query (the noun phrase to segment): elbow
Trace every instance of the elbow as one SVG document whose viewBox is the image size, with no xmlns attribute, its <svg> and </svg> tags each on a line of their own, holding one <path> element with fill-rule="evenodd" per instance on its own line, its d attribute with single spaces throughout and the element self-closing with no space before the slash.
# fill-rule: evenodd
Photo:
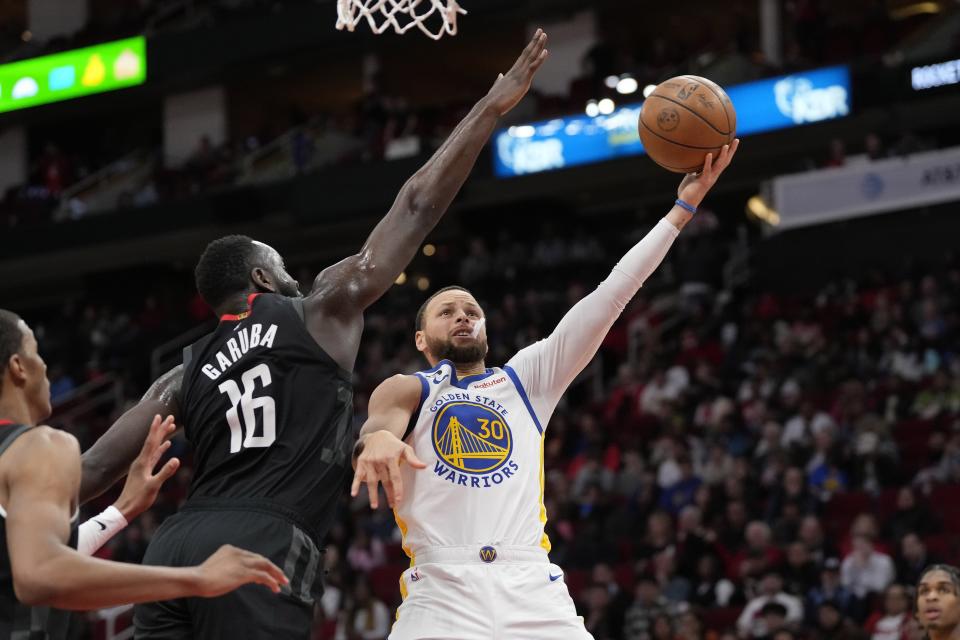
<svg viewBox="0 0 960 640">
<path fill-rule="evenodd" d="M 14 572 L 13 581 L 15 594 L 18 601 L 27 606 L 56 606 L 61 594 L 60 583 L 52 579 L 48 579 L 42 571 L 36 570 L 27 575 L 19 575 Z"/>
<path fill-rule="evenodd" d="M 424 215 L 431 210 L 432 207 L 425 194 L 429 191 L 422 183 L 424 179 L 422 175 L 418 172 L 405 184 L 398 195 L 398 199 L 402 210 L 406 212 L 413 217 L 418 217 Z"/>
</svg>

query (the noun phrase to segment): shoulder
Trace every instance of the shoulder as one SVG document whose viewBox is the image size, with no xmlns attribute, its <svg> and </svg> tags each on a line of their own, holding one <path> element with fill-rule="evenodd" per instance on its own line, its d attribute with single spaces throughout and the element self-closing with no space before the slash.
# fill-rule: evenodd
<svg viewBox="0 0 960 640">
<path fill-rule="evenodd" d="M 29 430 L 19 438 L 24 454 L 26 451 L 48 454 L 52 457 L 64 458 L 73 455 L 79 457 L 80 449 L 78 441 L 73 435 L 65 431 L 42 425 Z"/>
<path fill-rule="evenodd" d="M 14 442 L 8 451 L 12 452 L 11 459 L 12 465 L 7 469 L 15 476 L 24 474 L 39 473 L 47 474 L 48 469 L 60 471 L 76 468 L 79 472 L 80 458 L 80 447 L 76 438 L 67 432 L 46 426 L 38 426 L 27 431 Z"/>
<path fill-rule="evenodd" d="M 371 410 L 397 408 L 415 410 L 419 404 L 424 386 L 421 378 L 417 375 L 396 374 L 385 380 L 375 389 L 370 399 Z"/>
<path fill-rule="evenodd" d="M 184 374 L 184 365 L 180 364 L 158 377 L 144 395 L 143 400 L 155 400 L 164 402 L 168 402 L 174 399 L 181 387 Z"/>
<path fill-rule="evenodd" d="M 399 396 L 406 396 L 415 395 L 419 397 L 423 386 L 421 377 L 416 374 L 396 374 L 384 380 L 377 388 L 379 392 L 393 394 Z"/>
</svg>

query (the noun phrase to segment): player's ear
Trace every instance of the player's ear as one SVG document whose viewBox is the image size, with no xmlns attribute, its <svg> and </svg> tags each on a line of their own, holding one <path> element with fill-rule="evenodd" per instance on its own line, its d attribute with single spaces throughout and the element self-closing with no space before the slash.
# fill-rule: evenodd
<svg viewBox="0 0 960 640">
<path fill-rule="evenodd" d="M 25 383 L 27 376 L 23 359 L 19 353 L 14 353 L 7 362 L 3 372 L 5 374 L 9 374 L 10 378 L 14 384 L 21 385 Z"/>
<path fill-rule="evenodd" d="M 264 291 L 274 293 L 277 291 L 273 276 L 269 271 L 260 267 L 254 267 L 251 271 L 251 280 L 255 287 Z"/>
<path fill-rule="evenodd" d="M 419 330 L 415 332 L 415 345 L 418 351 L 424 354 L 427 348 L 427 344 L 425 334 L 423 330 Z"/>
</svg>

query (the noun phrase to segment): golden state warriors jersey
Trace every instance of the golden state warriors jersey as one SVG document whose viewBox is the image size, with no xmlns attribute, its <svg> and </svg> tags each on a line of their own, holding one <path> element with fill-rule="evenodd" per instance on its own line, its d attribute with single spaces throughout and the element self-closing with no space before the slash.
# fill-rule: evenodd
<svg viewBox="0 0 960 640">
<path fill-rule="evenodd" d="M 516 372 L 510 367 L 488 369 L 482 374 L 458 379 L 454 365 L 444 359 L 433 369 L 415 374 L 422 384 L 421 402 L 405 440 L 428 467 L 417 471 L 406 465 L 401 466 L 405 496 L 394 513 L 404 538 L 404 548 L 415 564 L 418 549 L 457 546 L 541 546 L 549 552 L 549 541 L 544 533 L 546 514 L 543 505 L 543 430 Z"/>
</svg>

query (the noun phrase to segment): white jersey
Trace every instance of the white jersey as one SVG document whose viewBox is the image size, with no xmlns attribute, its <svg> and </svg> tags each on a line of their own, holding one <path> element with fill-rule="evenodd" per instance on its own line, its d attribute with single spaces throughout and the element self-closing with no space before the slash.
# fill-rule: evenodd
<svg viewBox="0 0 960 640">
<path fill-rule="evenodd" d="M 418 551 L 425 548 L 461 546 L 541 546 L 549 552 L 549 542 L 544 532 L 546 517 L 543 501 L 543 424 L 532 408 L 523 385 L 512 367 L 487 369 L 483 374 L 458 379 L 453 364 L 445 360 L 433 369 L 415 374 L 422 385 L 421 406 L 413 418 L 412 429 L 406 440 L 428 468 L 417 472 L 407 465 L 402 466 L 405 497 L 396 510 L 398 524 L 404 536 L 404 546 L 413 559 Z"/>
<path fill-rule="evenodd" d="M 418 550 L 452 547 L 496 548 L 501 547 L 551 548 L 544 530 L 547 516 L 543 503 L 543 442 L 546 426 L 562 394 L 593 357 L 613 323 L 642 284 L 662 260 L 679 230 L 664 219 L 624 256 L 605 281 L 569 311 L 549 337 L 521 350 L 502 368 L 488 369 L 482 374 L 458 380 L 453 364 L 443 360 L 433 369 L 415 374 L 422 384 L 421 404 L 411 419 L 412 429 L 405 438 L 428 468 L 420 470 L 401 465 L 405 496 L 395 512 L 404 540 L 404 548 L 415 564 Z"/>
</svg>

